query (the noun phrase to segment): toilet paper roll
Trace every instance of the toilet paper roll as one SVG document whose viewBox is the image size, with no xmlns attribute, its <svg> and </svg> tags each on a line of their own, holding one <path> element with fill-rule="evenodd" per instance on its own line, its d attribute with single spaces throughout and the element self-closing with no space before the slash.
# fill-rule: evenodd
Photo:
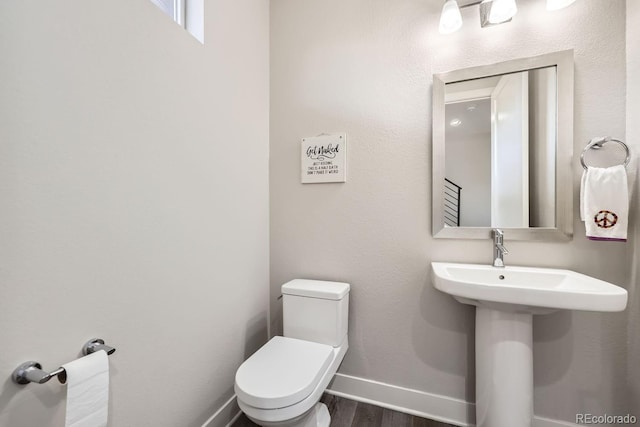
<svg viewBox="0 0 640 427">
<path fill-rule="evenodd" d="M 67 376 L 67 398 L 65 427 L 103 427 L 107 426 L 108 410 L 109 380 L 109 363 L 107 354 L 102 349 L 91 354 L 63 365 Z"/>
</svg>

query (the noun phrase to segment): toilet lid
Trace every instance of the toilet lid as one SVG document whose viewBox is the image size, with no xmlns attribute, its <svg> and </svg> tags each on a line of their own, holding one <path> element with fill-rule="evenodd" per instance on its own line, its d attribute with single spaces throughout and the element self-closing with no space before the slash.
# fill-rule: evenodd
<svg viewBox="0 0 640 427">
<path fill-rule="evenodd" d="M 236 374 L 235 389 L 238 398 L 246 404 L 257 408 L 268 409 L 280 408 L 292 405 L 306 398 L 316 387 L 332 360 L 333 346 L 279 336 L 275 336 L 241 365 Z"/>
</svg>

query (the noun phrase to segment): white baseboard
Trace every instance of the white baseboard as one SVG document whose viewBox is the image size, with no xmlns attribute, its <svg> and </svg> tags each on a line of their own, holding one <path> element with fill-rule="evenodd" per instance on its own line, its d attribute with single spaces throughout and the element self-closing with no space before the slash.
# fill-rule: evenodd
<svg viewBox="0 0 640 427">
<path fill-rule="evenodd" d="M 231 427 L 236 420 L 240 417 L 241 413 L 240 408 L 238 407 L 236 395 L 234 394 L 227 402 L 202 425 L 202 427 Z"/>
<path fill-rule="evenodd" d="M 372 404 L 397 411 L 462 427 L 473 427 L 475 420 L 475 404 L 463 400 L 392 385 L 362 378 L 337 373 L 328 388 L 327 393 L 354 400 Z M 580 427 L 575 424 L 539 417 L 534 417 L 533 427 Z"/>
<path fill-rule="evenodd" d="M 473 403 L 463 400 L 392 385 L 376 381 L 337 373 L 326 391 L 329 394 L 367 403 L 397 411 L 462 427 L 474 427 L 475 407 Z M 202 427 L 231 427 L 241 414 L 235 393 L 223 406 L 204 423 Z M 535 416 L 533 427 L 580 427 L 579 425 L 572 423 Z"/>
<path fill-rule="evenodd" d="M 327 389 L 327 393 L 354 400 L 368 403 L 401 412 L 446 423 L 464 427 L 472 426 L 467 419 L 474 414 L 475 405 L 462 400 L 392 385 L 357 377 L 337 373 Z"/>
<path fill-rule="evenodd" d="M 234 423 L 239 419 L 242 414 L 242 412 L 243 411 L 239 410 L 238 411 L 232 419 L 227 423 L 225 427 L 232 427 Z"/>
</svg>

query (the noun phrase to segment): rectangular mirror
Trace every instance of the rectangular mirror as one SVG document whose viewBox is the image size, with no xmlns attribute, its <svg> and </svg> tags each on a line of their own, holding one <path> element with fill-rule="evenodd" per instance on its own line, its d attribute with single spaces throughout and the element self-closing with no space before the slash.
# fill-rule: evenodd
<svg viewBox="0 0 640 427">
<path fill-rule="evenodd" d="M 573 51 L 565 51 L 434 75 L 433 88 L 433 233 L 435 238 L 491 238 L 491 228 L 505 229 L 507 238 L 523 240 L 569 240 L 572 235 L 572 181 L 571 168 L 573 137 Z"/>
</svg>

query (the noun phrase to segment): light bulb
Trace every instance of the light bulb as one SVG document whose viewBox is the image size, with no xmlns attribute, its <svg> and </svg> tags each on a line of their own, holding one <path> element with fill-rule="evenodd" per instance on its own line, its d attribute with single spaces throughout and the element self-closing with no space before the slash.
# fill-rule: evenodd
<svg viewBox="0 0 640 427">
<path fill-rule="evenodd" d="M 444 5 L 442 10 L 439 27 L 439 32 L 442 34 L 449 34 L 454 32 L 458 30 L 462 25 L 462 20 L 460 11 L 456 0 L 447 0 Z"/>
<path fill-rule="evenodd" d="M 546 8 L 550 11 L 561 9 L 570 5 L 576 1 L 574 0 L 547 0 L 546 4 L 547 4 Z"/>
<path fill-rule="evenodd" d="M 493 0 L 490 11 L 489 16 L 489 22 L 493 24 L 498 24 L 507 21 L 513 17 L 517 12 L 517 6 L 515 0 Z"/>
</svg>

